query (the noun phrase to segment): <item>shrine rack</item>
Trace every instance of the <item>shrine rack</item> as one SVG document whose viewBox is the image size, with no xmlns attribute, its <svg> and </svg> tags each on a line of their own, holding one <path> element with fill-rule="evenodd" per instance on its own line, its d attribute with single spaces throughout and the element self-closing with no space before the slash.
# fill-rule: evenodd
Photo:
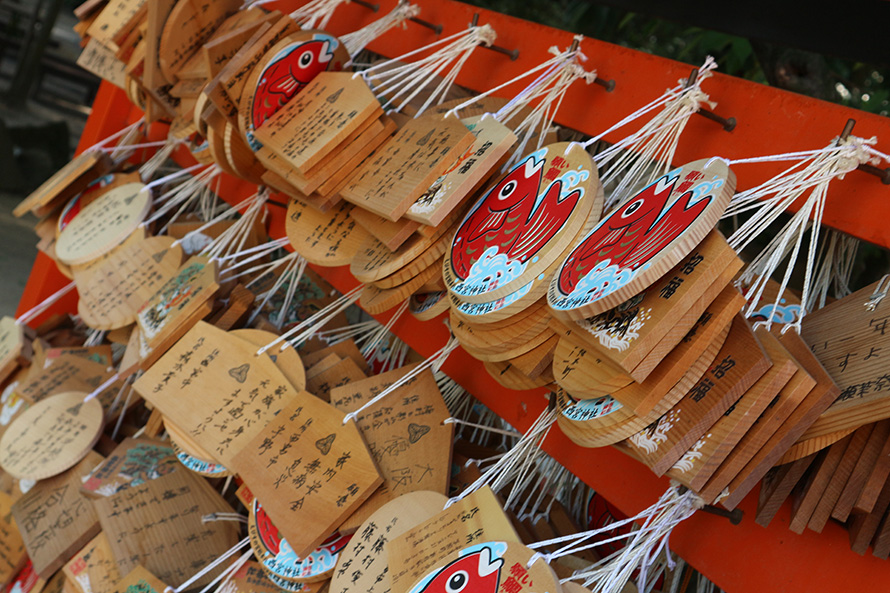
<svg viewBox="0 0 890 593">
<path fill-rule="evenodd" d="M 790 504 L 786 503 L 767 529 L 754 523 L 759 486 L 739 506 L 746 515 L 739 526 L 712 514 L 698 513 L 676 529 L 670 539 L 670 548 L 725 591 L 859 591 L 890 579 L 890 562 L 850 551 L 847 530 L 831 521 L 820 535 L 808 530 L 802 536 L 789 532 Z M 820 148 L 840 134 L 849 118 L 857 119 L 855 135 L 880 138 L 877 149 L 890 153 L 890 119 L 716 73 L 702 88 L 718 104 L 714 111 L 722 117 L 738 120 L 732 133 L 704 117 L 690 119 L 674 159 L 679 163 L 717 155 L 730 159 Z M 580 46 L 589 59 L 584 66 L 615 84 L 613 89 L 576 82 L 566 96 L 556 122 L 589 135 L 598 133 L 690 76 L 692 66 L 588 38 Z M 442 26 L 441 37 L 466 28 L 477 14 L 479 24 L 490 24 L 497 32 L 497 46 L 519 51 L 518 58 L 479 48 L 456 82 L 475 91 L 484 91 L 546 60 L 550 46 L 569 47 L 574 36 L 570 33 L 449 0 L 412 0 L 422 8 L 421 19 Z M 656 477 L 647 467 L 612 448 L 581 449 L 554 427 L 543 448 L 629 517 L 655 502 L 669 485 L 668 479 Z M 882 247 L 890 247 L 890 189 L 874 176 L 854 171 L 832 185 L 823 220 L 826 225 Z M 458 347 L 443 367 L 446 373 L 515 428 L 525 430 L 548 403 L 546 390 L 512 391 L 497 385 L 479 362 Z M 103 82 L 77 149 L 81 151 L 143 116 L 121 90 Z M 430 356 L 446 342 L 449 332 L 440 319 L 421 322 L 406 314 L 392 327 L 395 333 L 422 356 Z M 33 307 L 68 282 L 46 255 L 39 253 L 19 306 L 19 313 Z M 391 31 L 368 46 L 370 50 L 391 58 L 438 39 L 435 31 L 410 21 L 404 30 Z M 397 0 L 380 0 L 376 13 L 368 3 L 341 4 L 328 30 L 337 35 L 362 27 L 394 8 Z M 766 180 L 788 166 L 779 162 L 736 166 L 739 191 Z M 347 268 L 313 268 L 343 293 L 359 285 Z M 224 199 L 233 204 L 255 192 L 255 186 L 229 177 L 222 185 Z M 284 237 L 285 208 L 270 203 L 270 236 Z M 76 296 L 72 293 L 58 302 L 53 311 L 76 311 Z M 642 125 L 634 122 L 605 140 L 615 142 Z M 304 2 L 274 2 L 265 6 L 289 12 Z M 184 149 L 175 156 L 183 166 L 195 163 Z M 150 132 L 153 139 L 163 138 L 166 127 L 155 124 Z M 518 85 L 502 92 L 506 96 L 522 87 Z M 391 312 L 376 317 L 383 323 Z"/>
</svg>

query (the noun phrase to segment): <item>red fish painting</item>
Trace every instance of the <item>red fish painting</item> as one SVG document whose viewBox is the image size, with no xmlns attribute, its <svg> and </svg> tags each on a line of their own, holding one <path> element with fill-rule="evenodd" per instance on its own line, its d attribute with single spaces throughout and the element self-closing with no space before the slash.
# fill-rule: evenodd
<svg viewBox="0 0 890 593">
<path fill-rule="evenodd" d="M 705 210 L 713 198 L 710 194 L 690 204 L 693 197 L 693 191 L 684 192 L 674 203 L 668 203 L 680 177 L 668 174 L 647 187 L 633 199 L 610 214 L 572 251 L 560 269 L 558 279 L 560 292 L 570 295 L 581 279 L 599 263 L 608 260 L 610 267 L 615 266 L 620 270 L 634 271 L 651 260 L 689 227 Z M 685 179 L 676 192 L 685 190 L 690 184 Z"/>
<path fill-rule="evenodd" d="M 584 192 L 579 188 L 562 197 L 564 182 L 560 179 L 553 181 L 541 196 L 540 192 L 546 160 L 533 154 L 517 165 L 490 190 L 476 205 L 460 226 L 453 240 L 451 266 L 456 276 L 462 280 L 466 279 L 474 262 L 490 247 L 497 246 L 498 253 L 505 254 L 509 260 L 525 263 L 530 259 L 559 232 L 573 211 Z"/>
<path fill-rule="evenodd" d="M 252 104 L 251 121 L 253 128 L 257 129 L 291 99 L 302 90 L 320 73 L 330 69 L 341 70 L 342 64 L 335 57 L 334 51 L 339 43 L 336 39 L 329 37 L 321 37 L 297 44 L 280 53 L 272 63 L 268 65 L 260 78 Z"/>
<path fill-rule="evenodd" d="M 500 571 L 504 562 L 503 558 L 492 558 L 492 552 L 490 548 L 484 547 L 478 551 L 459 558 L 444 567 L 429 581 L 425 587 L 416 593 L 497 593 L 500 580 Z"/>
</svg>

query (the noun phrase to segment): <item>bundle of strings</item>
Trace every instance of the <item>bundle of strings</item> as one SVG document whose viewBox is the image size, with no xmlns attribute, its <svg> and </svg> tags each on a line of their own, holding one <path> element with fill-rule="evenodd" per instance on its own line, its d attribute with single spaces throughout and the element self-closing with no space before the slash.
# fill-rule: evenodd
<svg viewBox="0 0 890 593">
<path fill-rule="evenodd" d="M 495 42 L 496 34 L 493 28 L 487 25 L 473 26 L 464 31 L 451 35 L 417 50 L 412 51 L 395 58 L 375 64 L 354 75 L 363 77 L 377 97 L 383 101 L 388 113 L 399 112 L 416 97 L 434 83 L 437 77 L 441 77 L 441 81 L 430 91 L 428 97 L 413 117 L 418 117 L 431 105 L 441 103 L 447 95 L 460 71 L 475 49 L 481 44 L 488 46 Z M 435 50 L 417 61 L 406 63 L 402 62 L 430 51 Z"/>
<path fill-rule="evenodd" d="M 760 302 L 768 281 L 787 257 L 788 262 L 772 307 L 774 313 L 778 307 L 789 282 L 805 236 L 809 230 L 809 240 L 805 265 L 801 301 L 804 305 L 800 315 L 791 325 L 799 331 L 802 318 L 811 307 L 824 302 L 834 271 L 839 271 L 842 292 L 851 270 L 849 241 L 834 240 L 822 254 L 823 271 L 815 273 L 823 212 L 829 187 L 833 180 L 842 178 L 862 164 L 877 164 L 882 160 L 890 162 L 890 157 L 873 148 L 877 138 L 866 139 L 852 136 L 837 140 L 824 149 L 791 154 L 796 163 L 761 185 L 739 193 L 733 199 L 723 217 L 729 217 L 751 211 L 751 216 L 728 239 L 729 245 L 739 253 L 764 232 L 792 205 L 803 199 L 800 208 L 743 271 L 736 284 L 746 287 L 747 310 L 745 315 L 750 316 L 763 306 Z M 731 164 L 769 160 L 791 160 L 788 155 L 735 160 Z M 771 313 L 765 322 L 770 327 L 774 317 Z"/>
<path fill-rule="evenodd" d="M 299 24 L 304 29 L 320 29 L 325 30 L 337 7 L 344 3 L 348 3 L 348 0 L 312 0 L 290 13 L 290 17 Z"/>
<path fill-rule="evenodd" d="M 519 139 L 516 150 L 505 165 L 505 170 L 513 166 L 528 153 L 530 142 L 536 142 L 535 149 L 540 149 L 552 125 L 567 90 L 576 80 L 583 79 L 588 85 L 596 80 L 596 72 L 584 70 L 580 63 L 586 62 L 587 58 L 579 49 L 582 36 L 576 36 L 573 44 L 564 51 L 553 45 L 548 51 L 553 57 L 514 78 L 483 93 L 453 108 L 448 113 L 458 115 L 461 110 L 480 99 L 491 95 L 523 79 L 536 75 L 535 79 L 492 116 L 501 123 L 509 124 Z M 510 123 L 524 113 L 525 117 L 517 123 Z"/>
<path fill-rule="evenodd" d="M 541 445 L 555 422 L 559 412 L 556 406 L 551 405 L 545 409 L 535 421 L 510 450 L 499 456 L 497 462 L 487 468 L 477 480 L 471 484 L 461 493 L 448 501 L 446 507 L 487 485 L 497 493 L 509 484 L 515 483 L 505 503 L 505 508 L 509 508 L 523 489 L 516 484 L 528 484 L 537 462 L 538 456 L 542 454 Z"/>
<path fill-rule="evenodd" d="M 651 569 L 664 552 L 670 567 L 675 566 L 669 554 L 669 537 L 674 528 L 704 506 L 704 501 L 694 493 L 673 482 L 670 487 L 655 504 L 635 516 L 589 531 L 529 545 L 533 550 L 559 544 L 565 545 L 551 553 L 537 553 L 548 563 L 557 558 L 608 544 L 623 539 L 627 540 L 622 548 L 585 569 L 561 581 L 582 581 L 582 585 L 597 593 L 621 593 L 635 571 L 639 571 L 637 586 L 640 591 L 646 591 Z M 630 527 L 629 531 L 591 542 L 596 537 L 615 532 Z"/>
<path fill-rule="evenodd" d="M 656 109 L 661 110 L 638 130 L 596 155 L 594 159 L 603 172 L 600 179 L 606 193 L 605 212 L 618 207 L 644 187 L 649 185 L 672 168 L 672 164 L 679 140 L 691 116 L 705 104 L 712 108 L 716 105 L 701 88 L 702 83 L 710 77 L 718 65 L 710 55 L 699 70 L 693 84 L 688 84 L 688 80 L 680 79 L 676 87 L 669 89 L 661 96 L 584 143 L 586 148 L 629 123 Z"/>
<path fill-rule="evenodd" d="M 358 30 L 344 35 L 340 38 L 352 60 L 370 43 L 390 30 L 400 25 L 404 28 L 405 21 L 420 14 L 420 6 L 408 3 L 400 3 L 386 15 Z"/>
<path fill-rule="evenodd" d="M 169 226 L 187 214 L 195 214 L 199 221 L 208 221 L 221 206 L 217 192 L 221 170 L 216 164 L 204 168 L 205 165 L 200 164 L 176 172 L 148 183 L 142 191 L 152 191 L 154 212 L 140 225 L 146 227 L 158 221 L 164 220 L 163 226 L 157 230 L 157 234 L 164 234 Z M 194 253 L 201 248 L 193 248 L 188 242 L 182 246 L 187 253 Z M 205 169 L 193 175 L 200 168 Z M 215 181 L 214 189 L 210 184 Z"/>
</svg>

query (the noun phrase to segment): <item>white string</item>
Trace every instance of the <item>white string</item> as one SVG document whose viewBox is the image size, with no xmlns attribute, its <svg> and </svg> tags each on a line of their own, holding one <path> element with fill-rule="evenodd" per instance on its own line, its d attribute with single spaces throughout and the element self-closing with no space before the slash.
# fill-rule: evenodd
<svg viewBox="0 0 890 593">
<path fill-rule="evenodd" d="M 301 25 L 304 30 L 315 29 L 325 30 L 334 12 L 339 5 L 344 3 L 348 3 L 348 0 L 312 0 L 290 13 L 290 17 Z"/>
<path fill-rule="evenodd" d="M 375 94 L 384 104 L 388 114 L 400 111 L 441 74 L 447 69 L 438 85 L 430 93 L 427 99 L 414 116 L 418 117 L 433 103 L 439 103 L 443 100 L 464 64 L 479 44 L 490 46 L 496 38 L 496 33 L 488 24 L 480 26 L 472 27 L 395 58 L 376 64 L 361 72 L 357 72 L 354 76 L 362 76 Z M 432 53 L 416 61 L 402 64 L 406 59 L 429 51 L 436 48 Z"/>
<path fill-rule="evenodd" d="M 390 30 L 400 25 L 405 29 L 405 21 L 420 14 L 421 10 L 419 6 L 408 3 L 400 3 L 387 14 L 362 28 L 354 32 L 343 35 L 340 38 L 351 58 L 346 67 L 350 66 L 354 58 L 370 43 Z"/>
<path fill-rule="evenodd" d="M 484 431 L 518 438 L 522 436 L 521 433 L 512 430 L 500 429 L 495 427 L 483 425 L 463 420 L 454 417 L 450 417 L 443 420 L 443 424 L 456 424 L 476 428 Z"/>
<path fill-rule="evenodd" d="M 330 304 L 302 322 L 292 328 L 256 351 L 257 356 L 261 355 L 271 348 L 283 342 L 281 349 L 282 351 L 290 345 L 285 341 L 294 335 L 308 327 L 312 332 L 316 331 L 331 319 L 342 311 L 356 302 L 360 296 L 364 286 L 360 285 L 337 299 Z"/>
<path fill-rule="evenodd" d="M 208 165 L 200 164 L 176 171 L 175 172 L 152 181 L 146 184 L 140 191 L 144 192 L 148 192 L 152 189 L 173 180 L 183 176 L 188 175 L 194 171 L 206 166 Z"/>
<path fill-rule="evenodd" d="M 123 385 L 117 397 L 119 397 L 122 391 L 125 387 L 129 387 L 124 403 L 120 411 L 113 431 L 111 436 L 112 440 L 116 440 L 118 434 L 129 405 L 132 396 L 134 392 L 134 389 L 132 385 L 136 378 L 141 375 L 142 371 L 138 371 L 140 372 L 131 376 Z M 114 409 L 114 403 L 113 403 L 110 409 Z"/>
<path fill-rule="evenodd" d="M 281 265 L 285 265 L 285 268 L 271 288 L 262 295 L 248 321 L 249 326 L 264 309 L 273 296 L 277 293 L 284 284 L 289 283 L 285 299 L 280 310 L 277 320 L 273 322 L 279 330 L 284 324 L 290 302 L 301 280 L 308 262 L 295 251 L 277 260 L 269 263 L 267 271 L 246 284 L 247 289 Z M 261 267 L 261 265 L 234 276 L 235 278 Z"/>
<path fill-rule="evenodd" d="M 84 397 L 83 402 L 85 403 L 95 398 L 119 379 L 119 373 L 116 373 L 108 379 L 98 387 L 86 396 Z"/>
<path fill-rule="evenodd" d="M 75 282 L 71 282 L 60 289 L 45 299 L 33 308 L 28 310 L 14 320 L 17 325 L 25 325 L 40 315 L 69 292 L 76 287 Z"/>
<path fill-rule="evenodd" d="M 138 130 L 144 124 L 145 120 L 144 115 L 141 119 L 125 127 L 113 134 L 87 148 L 84 152 L 88 152 L 97 151 L 111 142 L 113 142 Z"/>
<path fill-rule="evenodd" d="M 199 571 L 189 579 L 176 588 L 168 587 L 165 588 L 165 593 L 181 593 L 186 590 L 194 583 L 213 570 L 223 562 L 246 546 L 250 546 L 250 538 L 246 537 L 240 541 L 234 546 Z M 219 578 L 218 576 L 211 584 L 211 587 Z M 202 593 L 208 589 L 205 587 L 202 591 Z"/>
<path fill-rule="evenodd" d="M 390 331 L 394 325 L 404 314 L 408 308 L 409 303 L 406 299 L 399 307 L 396 311 L 386 323 L 385 325 L 380 325 L 378 329 L 370 333 L 368 343 L 363 346 L 361 352 L 366 359 L 372 359 L 385 337 L 390 334 Z"/>
<path fill-rule="evenodd" d="M 458 340 L 452 335 L 446 344 L 429 358 L 418 365 L 355 410 L 346 414 L 343 420 L 344 425 L 350 421 L 355 421 L 362 412 L 375 405 L 385 397 L 402 386 L 408 383 L 428 369 L 438 370 L 442 365 L 452 351 L 460 345 Z"/>
</svg>

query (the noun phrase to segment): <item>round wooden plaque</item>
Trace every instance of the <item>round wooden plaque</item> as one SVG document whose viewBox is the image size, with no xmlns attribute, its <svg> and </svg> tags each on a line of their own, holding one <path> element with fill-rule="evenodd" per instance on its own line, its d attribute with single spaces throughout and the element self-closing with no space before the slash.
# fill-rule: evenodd
<svg viewBox="0 0 890 593">
<path fill-rule="evenodd" d="M 485 303 L 509 295 L 527 284 L 559 259 L 582 229 L 597 222 L 602 211 L 603 191 L 594 161 L 579 143 L 558 143 L 543 147 L 528 156 L 490 188 L 465 216 L 451 242 L 443 267 L 444 278 L 448 289 L 462 301 L 469 303 Z"/>
<path fill-rule="evenodd" d="M 288 348 L 282 351 L 275 348 L 266 353 L 296 390 L 301 391 L 305 389 L 306 383 L 306 375 L 304 365 L 295 348 Z M 257 346 L 263 346 L 278 338 L 276 334 L 261 329 L 244 329 L 232 330 L 230 333 Z"/>
<path fill-rule="evenodd" d="M 203 45 L 218 28 L 232 15 L 237 12 L 242 3 L 238 0 L 215 0 L 211 2 L 197 2 L 193 0 L 179 0 L 171 10 L 161 33 L 157 58 L 161 72 L 166 80 L 173 82 L 178 80 L 177 74 L 200 46 L 195 48 L 196 44 Z"/>
<path fill-rule="evenodd" d="M 342 535 L 338 532 L 333 534 L 306 558 L 299 558 L 274 525 L 255 497 L 250 510 L 248 529 L 251 546 L 258 560 L 267 574 L 273 575 L 282 580 L 297 583 L 310 583 L 322 581 L 330 577 L 333 572 L 341 553 L 350 541 L 351 535 Z"/>
<path fill-rule="evenodd" d="M 366 283 L 374 282 L 401 272 L 405 268 L 413 269 L 415 260 L 421 269 L 438 260 L 445 252 L 450 239 L 449 232 L 454 229 L 443 222 L 429 238 L 416 232 L 395 251 L 389 249 L 375 238 L 369 236 L 351 262 L 350 271 L 357 280 Z"/>
<path fill-rule="evenodd" d="M 0 467 L 14 477 L 21 480 L 39 480 L 55 476 L 76 465 L 89 451 L 97 441 L 101 432 L 104 420 L 102 407 L 98 400 L 83 401 L 87 394 L 79 392 L 68 392 L 48 397 L 30 407 L 12 422 L 0 440 Z"/>
<path fill-rule="evenodd" d="M 483 362 L 483 365 L 491 377 L 502 386 L 510 390 L 522 391 L 546 387 L 553 384 L 553 376 L 551 371 L 547 370 L 539 376 L 534 378 L 530 378 L 515 367 L 509 362 Z"/>
<path fill-rule="evenodd" d="M 244 87 L 239 106 L 238 125 L 250 148 L 256 152 L 261 146 L 252 133 L 304 88 L 322 71 L 342 71 L 350 57 L 344 46 L 336 37 L 319 30 L 305 30 L 287 36 L 269 50 L 253 70 Z"/>
<path fill-rule="evenodd" d="M 331 582 L 331 590 L 340 593 L 383 593 L 390 590 L 391 581 L 388 569 L 389 557 L 386 544 L 441 512 L 447 501 L 447 497 L 439 493 L 430 491 L 415 491 L 401 496 L 387 503 L 376 511 L 357 529 L 353 538 L 340 555 L 340 566 L 361 567 L 357 574 L 352 570 L 336 571 Z"/>
<path fill-rule="evenodd" d="M 372 284 L 366 285 L 360 299 L 360 306 L 372 315 L 382 313 L 402 303 L 440 271 L 440 265 L 438 261 L 417 275 L 401 285 L 386 289 L 382 289 Z"/>
<path fill-rule="evenodd" d="M 364 244 L 372 237 L 348 215 L 353 205 L 343 202 L 324 213 L 301 201 L 292 198 L 288 208 L 286 224 L 286 234 L 293 248 L 310 263 L 329 267 L 347 265 L 353 261 Z"/>
<path fill-rule="evenodd" d="M 160 236 L 150 238 L 116 249 L 99 266 L 81 272 L 76 266 L 73 271 L 79 294 L 78 313 L 83 321 L 91 328 L 103 330 L 117 329 L 135 323 L 138 310 L 160 287 L 177 273 L 182 260 L 182 250 L 172 237 Z"/>
<path fill-rule="evenodd" d="M 577 320 L 596 315 L 617 306 L 644 290 L 673 267 L 697 245 L 715 225 L 726 208 L 733 194 L 736 182 L 734 173 L 720 160 L 699 160 L 669 172 L 601 220 L 575 247 L 564 260 L 551 282 L 548 292 L 548 303 L 557 316 Z"/>
<path fill-rule="evenodd" d="M 79 214 L 71 220 L 60 234 L 55 246 L 57 259 L 68 265 L 82 264 L 103 255 L 122 243 L 143 221 L 151 206 L 151 196 L 142 183 L 129 183 L 114 188 L 104 193 L 81 210 Z"/>
<path fill-rule="evenodd" d="M 187 431 L 181 429 L 167 417 L 164 417 L 164 427 L 177 454 L 178 460 L 187 468 L 201 475 L 209 477 L 226 477 L 233 474 L 229 469 L 213 460 L 213 457 L 190 436 Z"/>
<path fill-rule="evenodd" d="M 450 557 L 447 563 L 432 571 L 409 589 L 409 593 L 494 593 L 508 591 L 515 593 L 562 592 L 557 576 L 542 557 L 528 564 L 536 552 L 517 542 L 484 542 L 467 548 Z"/>
<path fill-rule="evenodd" d="M 57 221 L 56 232 L 57 237 L 66 226 L 87 206 L 101 196 L 104 192 L 121 185 L 142 182 L 137 172 L 127 174 L 107 174 L 94 181 L 80 193 L 69 200 L 60 213 Z"/>
<path fill-rule="evenodd" d="M 516 322 L 500 327 L 496 324 L 475 325 L 452 314 L 451 323 L 451 330 L 464 347 L 468 347 L 476 351 L 492 354 L 501 354 L 520 348 L 539 335 L 547 328 L 551 319 L 550 313 L 543 298 L 522 312 L 527 314 L 521 314 L 507 319 Z M 534 346 L 529 346 L 525 351 L 529 350 Z M 504 360 L 512 358 L 508 355 Z"/>
<path fill-rule="evenodd" d="M 408 311 L 416 318 L 422 321 L 432 319 L 449 310 L 450 303 L 447 297 L 448 292 L 443 290 L 434 292 L 415 293 L 410 297 Z"/>
</svg>

